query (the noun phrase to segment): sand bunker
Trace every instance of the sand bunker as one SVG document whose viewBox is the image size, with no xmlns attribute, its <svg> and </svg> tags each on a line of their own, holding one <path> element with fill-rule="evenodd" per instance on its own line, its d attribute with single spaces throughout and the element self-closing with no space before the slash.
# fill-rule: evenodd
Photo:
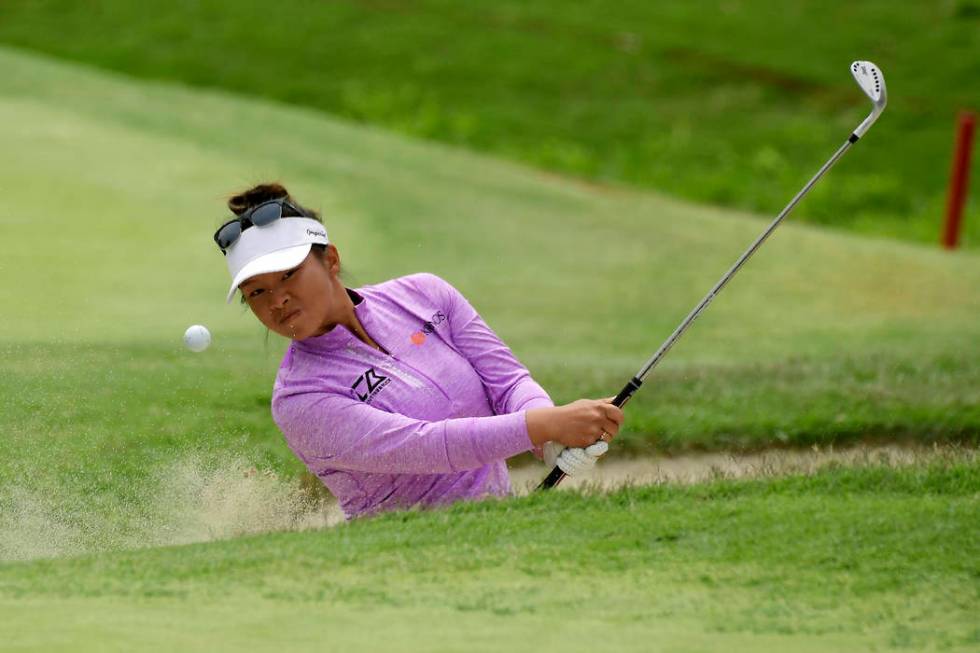
<svg viewBox="0 0 980 653">
<path fill-rule="evenodd" d="M 333 526 L 344 521 L 341 509 L 314 477 L 315 491 L 311 491 L 310 480 L 282 479 L 272 472 L 258 470 L 243 458 L 210 459 L 189 455 L 153 472 L 136 487 L 126 487 L 126 499 L 110 494 L 82 497 L 69 487 L 0 486 L 0 562 L 219 540 L 272 531 L 294 531 Z M 898 465 L 919 464 L 938 459 L 975 459 L 979 450 L 952 446 L 916 447 L 893 445 L 869 446 L 863 445 L 845 448 L 764 451 L 750 454 L 704 453 L 638 458 L 608 456 L 586 477 L 566 479 L 557 490 L 597 489 L 610 490 L 629 484 L 672 483 L 695 483 L 718 478 L 762 477 L 814 472 L 828 465 Z M 533 489 L 548 472 L 541 463 L 511 469 L 512 486 L 516 495 L 525 495 Z"/>
<path fill-rule="evenodd" d="M 564 479 L 558 490 L 591 489 L 612 490 L 628 484 L 643 485 L 659 483 L 692 484 L 720 478 L 736 479 L 812 473 L 832 464 L 852 466 L 869 465 L 897 466 L 923 463 L 938 459 L 971 458 L 978 456 L 978 451 L 952 445 L 917 446 L 892 444 L 874 445 L 859 444 L 854 446 L 800 449 L 773 449 L 750 453 L 715 452 L 711 453 L 687 453 L 673 456 L 663 455 L 631 458 L 611 456 L 600 460 L 593 472 L 587 476 Z M 511 469 L 512 486 L 516 494 L 522 495 L 532 490 L 545 477 L 541 465 Z"/>
<path fill-rule="evenodd" d="M 301 530 L 331 526 L 344 520 L 342 513 L 334 501 L 311 495 L 292 479 L 283 479 L 270 472 L 261 472 L 242 458 L 230 459 L 216 465 L 193 455 L 157 470 L 137 487 L 126 488 L 128 500 L 106 495 L 99 501 L 79 496 L 69 488 L 0 486 L 0 561 L 70 556 L 103 551 L 204 542 L 272 531 Z"/>
</svg>

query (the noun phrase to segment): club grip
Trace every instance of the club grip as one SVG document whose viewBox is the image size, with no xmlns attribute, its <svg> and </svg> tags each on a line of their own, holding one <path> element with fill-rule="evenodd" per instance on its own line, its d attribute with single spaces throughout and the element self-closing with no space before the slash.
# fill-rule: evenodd
<svg viewBox="0 0 980 653">
<path fill-rule="evenodd" d="M 613 405 L 622 408 L 636 391 L 641 387 L 642 381 L 638 378 L 634 376 L 624 387 L 616 397 L 612 401 Z"/>
<path fill-rule="evenodd" d="M 616 406 L 621 408 L 642 385 L 642 381 L 636 377 L 632 377 L 611 403 Z M 559 484 L 566 474 L 556 465 L 540 484 L 537 486 L 536 491 L 540 491 L 549 489 Z"/>
<path fill-rule="evenodd" d="M 564 477 L 565 473 L 556 465 L 540 484 L 536 489 L 540 491 L 549 489 L 557 485 Z"/>
</svg>

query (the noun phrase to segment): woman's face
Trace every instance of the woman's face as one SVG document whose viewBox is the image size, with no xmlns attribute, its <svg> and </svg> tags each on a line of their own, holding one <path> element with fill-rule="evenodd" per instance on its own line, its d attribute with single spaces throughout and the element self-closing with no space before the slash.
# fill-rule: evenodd
<svg viewBox="0 0 980 653">
<path fill-rule="evenodd" d="M 339 272 L 339 255 L 334 245 L 328 245 L 322 260 L 312 250 L 299 266 L 287 270 L 256 275 L 243 282 L 239 287 L 255 316 L 269 329 L 285 337 L 297 340 L 324 333 L 327 327 L 338 322 L 342 315 L 343 299 L 349 299 L 337 276 Z"/>
</svg>

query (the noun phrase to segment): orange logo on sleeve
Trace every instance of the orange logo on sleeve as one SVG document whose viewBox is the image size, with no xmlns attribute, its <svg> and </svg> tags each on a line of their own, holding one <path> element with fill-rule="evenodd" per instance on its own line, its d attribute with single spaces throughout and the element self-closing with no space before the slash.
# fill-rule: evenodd
<svg viewBox="0 0 980 653">
<path fill-rule="evenodd" d="M 426 336 L 420 331 L 411 334 L 411 341 L 416 345 L 421 345 L 425 340 Z"/>
</svg>

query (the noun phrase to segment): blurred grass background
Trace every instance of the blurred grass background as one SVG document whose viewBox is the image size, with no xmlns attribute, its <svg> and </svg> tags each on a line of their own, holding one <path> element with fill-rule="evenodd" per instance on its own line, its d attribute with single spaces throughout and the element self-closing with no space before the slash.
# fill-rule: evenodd
<svg viewBox="0 0 980 653">
<path fill-rule="evenodd" d="M 628 0 L 614 6 L 594 0 L 578 2 L 344 0 L 324 3 L 288 0 L 271 5 L 253 0 L 196 0 L 143 4 L 112 0 L 8 0 L 0 5 L 0 42 L 147 78 L 174 81 L 307 106 L 338 116 L 415 136 L 469 147 L 604 184 L 630 184 L 713 204 L 769 214 L 779 211 L 869 111 L 870 105 L 846 69 L 853 59 L 871 59 L 885 71 L 890 107 L 855 152 L 845 157 L 795 212 L 794 219 L 927 243 L 937 243 L 944 209 L 957 111 L 980 106 L 980 3 L 976 0 L 825 2 L 820 0 L 774 3 L 764 0 L 701 0 L 681 3 Z M 964 246 L 980 246 L 980 165 L 974 165 L 965 221 Z"/>
</svg>

